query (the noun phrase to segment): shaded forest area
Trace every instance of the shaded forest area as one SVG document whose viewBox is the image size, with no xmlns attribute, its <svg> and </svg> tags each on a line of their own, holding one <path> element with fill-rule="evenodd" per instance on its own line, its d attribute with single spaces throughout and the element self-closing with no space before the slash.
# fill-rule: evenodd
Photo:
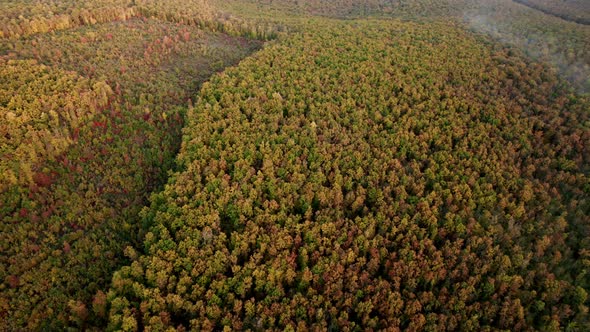
<svg viewBox="0 0 590 332">
<path fill-rule="evenodd" d="M 0 3 L 0 250 L 0 330 L 382 330 L 584 330 L 589 325 L 590 255 L 590 102 L 589 28 L 507 0 L 368 0 L 358 1 L 336 0 L 192 0 L 10 1 Z M 559 6 L 559 13 L 589 14 L 574 0 L 571 6 Z M 555 1 L 530 1 L 556 11 Z"/>
<path fill-rule="evenodd" d="M 122 250 L 129 245 L 140 246 L 143 234 L 138 215 L 150 192 L 164 184 L 180 143 L 180 134 L 186 109 L 194 93 L 211 74 L 233 64 L 260 47 L 261 42 L 203 29 L 196 26 L 139 17 L 2 41 L 1 115 L 0 210 L 0 244 L 3 253 L 0 259 L 0 278 L 5 281 L 0 295 L 0 308 L 6 329 L 61 329 L 68 325 L 83 327 L 69 314 L 83 304 L 90 304 L 97 291 L 108 287 L 113 270 L 125 261 Z"/>
</svg>

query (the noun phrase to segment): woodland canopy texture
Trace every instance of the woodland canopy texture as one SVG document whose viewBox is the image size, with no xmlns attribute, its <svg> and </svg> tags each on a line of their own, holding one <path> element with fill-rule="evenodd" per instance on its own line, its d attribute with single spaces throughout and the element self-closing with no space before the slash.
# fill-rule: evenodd
<svg viewBox="0 0 590 332">
<path fill-rule="evenodd" d="M 585 23 L 590 13 L 584 1 L 434 0 L 296 0 L 170 0 L 30 1 L 8 0 L 0 6 L 0 330 L 179 331 L 261 330 L 412 331 L 586 331 L 590 326 L 590 79 L 590 26 Z"/>
</svg>

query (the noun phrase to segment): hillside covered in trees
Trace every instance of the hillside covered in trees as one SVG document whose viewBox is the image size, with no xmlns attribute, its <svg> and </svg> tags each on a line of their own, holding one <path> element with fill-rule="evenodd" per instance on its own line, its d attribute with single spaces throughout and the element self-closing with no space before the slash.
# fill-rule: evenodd
<svg viewBox="0 0 590 332">
<path fill-rule="evenodd" d="M 590 95 L 589 26 L 575 22 L 588 13 L 581 2 L 482 0 L 409 1 L 283 0 L 176 0 L 24 1 L 12 0 L 0 3 L 0 249 L 0 330 L 154 330 L 438 330 L 583 331 L 590 327 Z"/>
<path fill-rule="evenodd" d="M 200 84 L 213 73 L 233 64 L 260 47 L 262 42 L 200 28 L 195 24 L 182 24 L 144 17 L 126 19 L 31 35 L 25 38 L 3 40 L 2 45 L 0 90 L 2 94 L 0 138 L 1 142 L 0 179 L 0 245 L 2 249 L 0 260 L 0 277 L 4 282 L 0 295 L 1 325 L 9 330 L 27 329 L 58 330 L 73 322 L 74 326 L 83 326 L 69 316 L 83 303 L 90 304 L 97 291 L 107 289 L 114 269 L 125 261 L 123 250 L 128 245 L 136 246 L 142 243 L 143 229 L 138 215 L 151 191 L 164 184 L 179 146 L 185 112 Z"/>
<path fill-rule="evenodd" d="M 533 8 L 564 19 L 573 21 L 577 23 L 589 25 L 590 23 L 590 4 L 588 1 L 580 0 L 568 0 L 564 1 L 554 0 L 514 0 L 517 2 L 524 4 Z"/>
</svg>

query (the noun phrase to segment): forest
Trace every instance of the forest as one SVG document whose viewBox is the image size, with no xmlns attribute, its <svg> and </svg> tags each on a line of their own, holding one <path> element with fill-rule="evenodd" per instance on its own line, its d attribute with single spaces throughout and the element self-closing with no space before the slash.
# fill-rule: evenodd
<svg viewBox="0 0 590 332">
<path fill-rule="evenodd" d="M 590 326 L 590 9 L 585 1 L 497 0 L 234 0 L 104 0 L 92 1 L 6 0 L 0 7 L 0 331 L 207 331 L 230 330 L 443 331 L 586 331 Z"/>
<path fill-rule="evenodd" d="M 557 16 L 563 19 L 573 21 L 582 24 L 590 24 L 590 3 L 582 0 L 570 0 L 563 4 L 567 1 L 547 0 L 516 0 L 516 1 L 548 14 Z"/>
</svg>

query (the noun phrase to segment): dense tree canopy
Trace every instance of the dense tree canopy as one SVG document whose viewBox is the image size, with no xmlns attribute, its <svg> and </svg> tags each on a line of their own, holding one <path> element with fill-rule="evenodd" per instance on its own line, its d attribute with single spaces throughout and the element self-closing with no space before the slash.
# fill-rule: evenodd
<svg viewBox="0 0 590 332">
<path fill-rule="evenodd" d="M 72 142 L 72 134 L 78 126 L 102 108 L 106 107 L 112 92 L 104 82 L 93 83 L 89 80 L 81 78 L 76 75 L 57 70 L 39 64 L 34 60 L 12 60 L 0 59 L 0 113 L 4 117 L 0 126 L 0 147 L 2 155 L 0 162 L 0 192 L 16 185 L 31 185 L 42 176 L 34 175 L 32 171 L 47 160 L 53 160 L 64 152 Z"/>
<path fill-rule="evenodd" d="M 393 328 L 411 329 L 546 329 L 587 324 L 588 261 L 576 259 L 588 254 L 588 196 L 587 187 L 590 129 L 571 125 L 588 122 L 587 101 L 570 95 L 546 68 L 477 39 L 452 25 L 372 21 L 348 23 L 313 21 L 304 33 L 294 34 L 206 83 L 189 115 L 178 163 L 183 168 L 171 178 L 164 191 L 152 197 L 152 207 L 143 211 L 144 223 L 151 225 L 142 250 L 128 250 L 132 263 L 114 274 L 112 291 L 108 295 L 110 328 L 133 330 L 139 327 L 193 329 L 339 329 Z"/>
<path fill-rule="evenodd" d="M 3 12 L 0 18 L 0 38 L 16 38 L 29 35 L 73 28 L 82 25 L 88 25 L 126 19 L 136 16 L 137 12 L 134 7 L 129 6 L 133 0 L 72 0 L 58 1 L 42 0 L 36 1 L 4 0 L 1 7 Z"/>
<path fill-rule="evenodd" d="M 97 291 L 106 289 L 113 270 L 124 261 L 123 248 L 141 243 L 142 226 L 137 215 L 150 192 L 164 183 L 179 145 L 186 105 L 201 83 L 213 73 L 233 63 L 259 47 L 259 42 L 199 29 L 195 26 L 175 24 L 148 19 L 132 19 L 36 36 L 3 43 L 5 53 L 0 61 L 0 171 L 0 244 L 2 251 L 0 258 L 0 309 L 1 325 L 10 330 L 62 329 L 67 325 L 81 327 L 99 322 L 92 317 L 91 302 Z"/>
<path fill-rule="evenodd" d="M 582 1 L 524 0 L 235 0 L 100 0 L 96 1 L 8 0 L 0 4 L 0 329 L 13 330 L 442 330 L 583 330 L 589 325 L 590 281 L 590 101 L 584 92 L 590 91 L 590 26 L 576 23 L 588 15 Z"/>
</svg>

